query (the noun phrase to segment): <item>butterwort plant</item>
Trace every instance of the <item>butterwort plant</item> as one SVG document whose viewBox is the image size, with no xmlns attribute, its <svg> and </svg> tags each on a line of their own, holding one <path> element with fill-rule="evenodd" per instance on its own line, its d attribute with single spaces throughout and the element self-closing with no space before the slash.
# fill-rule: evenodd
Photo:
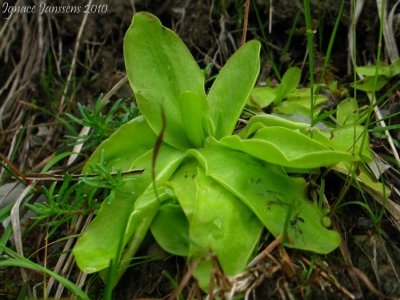
<svg viewBox="0 0 400 300">
<path fill-rule="evenodd" d="M 112 189 L 112 200 L 105 199 L 93 220 L 79 239 L 73 250 L 78 266 L 87 273 L 104 271 L 117 262 L 118 278 L 130 263 L 149 231 L 163 249 L 172 254 L 187 257 L 188 261 L 199 261 L 194 274 L 203 289 L 207 290 L 212 269 L 211 262 L 204 259 L 212 250 L 217 256 L 226 275 L 234 275 L 244 270 L 253 256 L 263 230 L 268 230 L 273 236 L 282 238 L 283 246 L 325 254 L 337 248 L 341 240 L 339 233 L 326 227 L 327 212 L 307 198 L 306 182 L 302 177 L 289 175 L 319 168 L 371 159 L 367 142 L 361 144 L 356 137 L 347 135 L 363 132 L 361 125 L 346 132 L 346 137 L 322 131 L 307 124 L 288 120 L 277 116 L 261 113 L 251 118 L 245 127 L 234 135 L 235 127 L 257 79 L 260 66 L 258 41 L 249 41 L 237 50 L 221 70 L 207 93 L 205 89 L 204 75 L 182 40 L 172 31 L 164 27 L 156 17 L 145 12 L 135 14 L 124 40 L 124 54 L 126 69 L 141 115 L 123 125 L 97 148 L 86 164 L 84 172 L 89 174 L 100 159 L 111 170 L 121 172 L 143 168 L 142 173 Z"/>
</svg>

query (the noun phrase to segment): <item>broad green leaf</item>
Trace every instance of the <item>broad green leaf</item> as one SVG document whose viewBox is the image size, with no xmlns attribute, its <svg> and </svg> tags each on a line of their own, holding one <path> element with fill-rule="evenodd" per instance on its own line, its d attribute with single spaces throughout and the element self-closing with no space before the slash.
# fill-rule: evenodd
<svg viewBox="0 0 400 300">
<path fill-rule="evenodd" d="M 304 87 L 302 88 L 298 88 L 294 89 L 287 94 L 287 98 L 294 99 L 292 100 L 306 99 L 310 100 L 311 94 L 311 89 L 308 87 Z M 327 101 L 327 96 L 317 92 L 326 87 L 324 84 L 315 84 L 314 89 L 313 89 L 315 101 L 317 101 L 317 105 Z M 307 104 L 310 105 L 310 104 L 311 103 Z M 317 98 L 318 95 L 318 100 Z"/>
<path fill-rule="evenodd" d="M 211 118 L 215 128 L 215 137 L 218 139 L 231 134 L 233 131 L 257 78 L 259 71 L 259 59 L 260 43 L 257 41 L 250 41 L 244 45 L 237 51 L 232 56 L 227 62 L 217 77 L 212 86 L 207 98 L 209 103 Z"/>
<path fill-rule="evenodd" d="M 349 153 L 360 154 L 362 158 L 366 161 L 372 161 L 372 155 L 370 151 L 368 132 L 363 126 L 355 125 L 347 125 L 349 126 L 338 127 L 332 130 L 332 136 L 331 141 L 333 145 L 335 150 L 348 152 Z"/>
<path fill-rule="evenodd" d="M 134 233 L 136 235 L 137 228 L 146 224 L 146 232 L 156 214 L 158 209 L 162 202 L 166 200 L 170 199 L 170 195 L 166 192 L 164 188 L 154 188 L 151 184 L 145 192 L 140 195 L 135 202 L 134 207 L 129 217 L 125 230 L 125 238 L 124 243 L 126 243 L 131 237 Z M 173 173 L 175 166 L 173 165 L 168 168 L 173 170 L 169 173 Z M 144 235 L 139 238 L 143 239 Z M 157 193 L 154 193 L 156 189 Z"/>
<path fill-rule="evenodd" d="M 183 123 L 184 128 L 187 137 L 192 147 L 199 148 L 203 143 L 207 133 L 205 130 L 208 127 L 207 120 L 208 115 L 209 117 L 208 104 L 205 97 L 201 97 L 195 93 L 191 92 L 182 92 L 179 97 L 179 107 L 181 112 Z M 203 126 L 203 122 L 206 123 Z"/>
<path fill-rule="evenodd" d="M 384 76 L 390 79 L 400 74 L 400 59 L 399 59 L 390 65 L 384 65 L 376 66 L 376 65 L 357 67 L 356 69 L 357 73 L 370 77 L 375 77 L 377 73 L 378 76 Z"/>
<path fill-rule="evenodd" d="M 97 217 L 93 220 L 73 250 L 78 266 L 87 273 L 91 273 L 108 267 L 109 260 L 115 256 L 119 239 L 123 238 L 124 234 L 124 230 L 138 193 L 142 193 L 149 184 L 151 179 L 150 171 L 151 169 L 145 170 L 143 174 L 136 175 L 136 181 L 128 181 L 122 186 L 120 191 L 114 191 L 114 199 L 111 201 L 104 200 L 100 209 L 97 213 Z M 84 173 L 90 172 L 90 166 L 99 162 L 101 152 L 110 170 L 115 169 L 123 171 L 131 169 L 134 161 L 146 153 L 151 152 L 156 140 L 156 136 L 146 122 L 143 117 L 138 117 L 123 125 L 98 147 L 89 159 L 84 168 Z M 151 166 L 150 162 L 147 167 Z M 136 190 L 136 194 L 132 192 Z"/>
<path fill-rule="evenodd" d="M 287 97 L 288 93 L 296 89 L 297 86 L 299 85 L 301 76 L 301 72 L 299 68 L 295 67 L 290 67 L 285 73 L 282 78 L 282 80 L 276 92 L 276 96 L 274 100 L 272 101 L 278 105 L 280 104 L 283 99 Z"/>
<path fill-rule="evenodd" d="M 152 234 L 159 245 L 166 251 L 172 254 L 182 256 L 188 256 L 189 250 L 189 223 L 180 205 L 174 204 L 167 204 L 160 207 L 150 227 Z"/>
<path fill-rule="evenodd" d="M 185 160 L 182 164 L 177 170 L 171 179 L 165 184 L 170 187 L 171 187 L 175 194 L 189 222 L 191 221 L 193 215 L 197 190 L 197 187 L 194 179 L 195 179 L 198 173 L 200 167 L 197 161 L 192 158 L 189 160 Z"/>
<path fill-rule="evenodd" d="M 301 133 L 315 141 L 331 149 L 335 149 L 336 146 L 332 143 L 331 139 L 332 135 L 331 133 L 331 129 L 326 130 L 322 131 L 315 127 L 308 127 L 310 128 L 300 129 Z"/>
<path fill-rule="evenodd" d="M 276 88 L 270 87 L 257 87 L 252 89 L 250 96 L 248 100 L 247 104 L 251 106 L 255 106 L 259 108 L 264 108 L 268 106 L 272 103 L 276 96 Z"/>
<path fill-rule="evenodd" d="M 384 76 L 378 76 L 375 84 L 375 77 L 367 77 L 360 81 L 356 82 L 356 84 L 351 84 L 351 86 L 359 90 L 366 92 L 377 92 L 381 90 L 390 80 L 390 79 Z"/>
<path fill-rule="evenodd" d="M 212 179 L 206 176 L 196 160 L 193 159 L 185 162 L 177 171 L 168 183 L 173 190 L 189 221 L 190 252 L 189 256 L 192 260 L 201 257 L 207 257 L 210 249 L 216 254 L 226 274 L 233 275 L 243 271 L 253 251 L 262 229 L 262 225 L 248 208 L 232 194 Z M 201 261 L 195 273 L 203 289 L 207 290 L 212 269 L 209 261 Z"/>
<path fill-rule="evenodd" d="M 191 180 L 195 180 L 197 187 L 197 193 L 193 195 L 195 204 L 194 214 L 190 223 L 189 233 L 190 239 L 189 258 L 194 259 L 207 257 L 211 251 L 216 254 L 225 274 L 230 275 L 235 275 L 243 271 L 247 265 L 253 253 L 263 228 L 262 224 L 248 207 L 247 207 L 236 197 L 213 179 L 206 176 L 202 170 L 199 170 L 198 175 Z M 199 260 L 199 264 L 194 273 L 199 282 L 202 289 L 209 290 L 210 278 L 213 268 L 210 261 Z"/>
<path fill-rule="evenodd" d="M 359 114 L 358 113 L 358 105 L 357 101 L 353 98 L 348 98 L 344 100 L 343 100 L 338 104 L 337 108 L 336 119 L 338 124 L 341 125 L 349 125 L 358 123 Z"/>
<path fill-rule="evenodd" d="M 390 65 L 390 73 L 391 77 L 392 77 L 396 76 L 400 74 L 400 59 L 397 60 L 393 63 Z"/>
<path fill-rule="evenodd" d="M 335 128 L 325 131 L 321 131 L 316 128 L 301 129 L 301 132 L 307 136 L 311 137 L 315 141 L 320 143 L 334 150 L 338 153 L 342 153 L 345 152 L 349 154 L 351 153 L 355 158 L 355 160 L 359 160 L 359 156 L 365 161 L 372 161 L 372 155 L 370 150 L 368 134 L 364 126 L 356 125 L 347 125 L 345 126 L 339 126 Z M 365 134 L 365 139 L 363 142 L 363 137 Z M 343 160 L 344 162 L 348 160 Z"/>
<path fill-rule="evenodd" d="M 257 131 L 251 139 L 241 139 L 237 136 L 229 136 L 221 139 L 221 144 L 233 149 L 242 151 L 267 162 L 287 167 L 304 169 L 305 168 L 316 168 L 326 166 L 330 166 L 343 161 L 355 161 L 357 158 L 349 153 L 331 150 L 330 148 L 312 139 L 297 131 L 282 127 L 275 126 L 263 128 Z"/>
<path fill-rule="evenodd" d="M 132 23 L 125 36 L 124 43 L 124 55 L 127 74 L 141 112 L 155 133 L 160 133 L 162 126 L 161 110 L 164 109 L 166 117 L 166 128 L 164 138 L 165 142 L 179 149 L 185 149 L 190 147 L 190 142 L 185 133 L 184 125 L 179 107 L 179 97 L 182 92 L 187 91 L 195 93 L 201 97 L 205 97 L 204 86 L 204 76 L 191 54 L 180 38 L 171 30 L 162 26 L 159 20 L 149 13 L 141 12 L 134 15 Z"/>
<path fill-rule="evenodd" d="M 147 234 L 150 226 L 153 221 L 162 202 L 169 199 L 170 195 L 162 188 L 158 188 L 156 189 L 150 186 L 145 193 L 144 193 L 135 201 L 135 209 L 130 215 L 128 220 L 125 224 L 125 232 L 120 235 L 124 238 L 119 242 L 115 251 L 114 257 L 111 258 L 109 265 L 111 268 L 111 259 L 114 264 L 119 263 L 114 282 L 118 282 L 120 278 L 129 266 L 132 259 L 138 250 Z M 107 281 L 108 271 L 104 270 L 99 273 L 103 281 Z M 125 245 L 128 245 L 122 255 Z M 137 203 L 141 203 L 138 208 Z M 118 251 L 122 251 L 119 253 L 115 253 Z"/>
<path fill-rule="evenodd" d="M 356 67 L 356 72 L 365 76 L 372 77 L 376 76 L 376 75 L 380 76 L 384 76 L 388 78 L 391 78 L 391 70 L 389 65 L 382 65 L 378 66 L 374 65 L 369 65 L 371 66 L 362 66 Z"/>
<path fill-rule="evenodd" d="M 190 154 L 194 155 L 205 168 L 206 175 L 211 177 L 240 199 L 256 214 L 259 219 L 275 237 L 286 236 L 287 238 L 284 242 L 285 246 L 312 251 L 318 253 L 328 253 L 334 250 L 340 243 L 340 237 L 338 233 L 323 226 L 322 220 L 325 215 L 317 206 L 308 201 L 306 197 L 306 182 L 301 178 L 289 178 L 280 167 L 264 163 L 244 153 L 232 150 L 224 147 L 214 140 L 208 139 L 206 147 L 199 150 L 189 150 Z"/>
<path fill-rule="evenodd" d="M 153 218 L 156 213 L 161 201 L 168 199 L 171 197 L 165 190 L 164 184 L 174 173 L 184 159 L 186 155 L 180 151 L 165 144 L 163 144 L 157 157 L 156 170 L 156 188 L 153 184 L 150 172 L 144 172 L 142 176 L 147 176 L 146 183 L 150 183 L 142 193 L 142 186 L 137 191 L 140 195 L 134 205 L 134 209 L 131 214 L 125 231 L 125 235 L 128 239 L 134 234 L 136 240 L 145 238 L 135 233 L 138 227 L 141 227 L 143 233 L 143 226 L 149 227 Z M 153 154 L 152 152 L 148 152 L 140 158 L 134 163 L 134 168 L 141 166 L 146 170 L 151 170 L 151 162 Z M 158 195 L 155 194 L 155 190 L 161 190 Z M 147 223 L 142 220 L 145 218 Z"/>
<path fill-rule="evenodd" d="M 247 125 L 240 131 L 238 135 L 242 138 L 248 138 L 254 134 L 258 130 L 265 127 L 270 127 L 275 126 L 284 127 L 290 129 L 303 129 L 311 127 L 308 123 L 294 121 L 287 119 L 275 115 L 267 114 L 260 114 L 252 117 L 249 121 Z"/>
<path fill-rule="evenodd" d="M 276 106 L 273 111 L 277 113 L 298 115 L 309 118 L 311 110 L 311 101 L 310 103 L 311 89 L 309 88 L 302 88 L 300 89 L 295 89 L 290 92 L 285 96 L 287 99 L 281 102 L 280 105 Z M 320 112 L 319 106 L 324 103 L 328 101 L 327 97 L 323 95 L 314 95 L 314 117 L 318 116 Z"/>
<path fill-rule="evenodd" d="M 118 129 L 107 139 L 100 144 L 95 151 L 87 161 L 83 170 L 83 173 L 90 173 L 90 165 L 98 163 L 101 153 L 104 157 L 105 163 L 112 169 L 123 171 L 129 170 L 132 163 L 136 158 L 153 148 L 156 140 L 156 136 L 142 116 L 140 116 L 123 125 Z"/>
<path fill-rule="evenodd" d="M 299 101 L 291 101 L 288 100 L 284 101 L 278 106 L 273 109 L 273 112 L 276 113 L 280 114 L 297 115 L 309 118 L 311 109 L 307 107 L 306 107 Z M 318 116 L 321 110 L 319 107 L 315 107 L 313 111 L 313 113 L 314 119 Z M 310 100 L 307 101 L 310 103 Z"/>
<path fill-rule="evenodd" d="M 84 271 L 88 273 L 92 273 L 108 267 L 110 260 L 116 256 L 120 239 L 123 239 L 123 247 L 134 233 L 140 221 L 136 220 L 147 217 L 143 211 L 155 214 L 153 202 L 148 201 L 150 205 L 146 206 L 147 202 L 142 200 L 140 207 L 135 209 L 136 203 L 145 191 L 151 187 L 151 174 L 152 154 L 153 150 L 150 150 L 130 164 L 130 168 L 145 168 L 144 174 L 135 175 L 136 180 L 126 182 L 115 194 L 113 201 L 104 201 L 96 216 L 77 243 L 73 250 L 78 266 Z M 157 181 L 160 185 L 171 176 L 185 155 L 182 152 L 164 144 L 160 150 L 156 166 Z"/>
<path fill-rule="evenodd" d="M 300 88 L 292 91 L 288 93 L 287 98 L 288 100 L 293 101 L 298 101 L 305 107 L 310 108 L 311 102 L 310 104 L 311 90 L 310 88 Z M 324 95 L 320 94 L 316 94 L 314 93 L 314 105 L 319 105 L 324 103 L 328 101 L 328 98 Z M 313 91 L 315 92 L 316 90 Z"/>
<path fill-rule="evenodd" d="M 356 68 L 357 73 L 361 74 L 368 77 L 383 76 L 389 79 L 390 79 L 400 74 L 400 58 L 390 65 L 382 65 L 378 66 L 374 65 L 366 66 L 361 66 Z"/>
<path fill-rule="evenodd" d="M 130 213 L 133 209 L 134 202 L 138 196 L 120 192 L 115 194 L 115 198 L 112 202 L 103 201 L 102 205 L 97 214 L 96 218 L 92 221 L 75 246 L 73 252 L 76 262 L 80 269 L 87 273 L 92 273 L 106 268 L 110 265 L 110 260 L 114 258 L 117 254 L 118 245 L 120 240 L 124 238 L 124 232 Z"/>
</svg>

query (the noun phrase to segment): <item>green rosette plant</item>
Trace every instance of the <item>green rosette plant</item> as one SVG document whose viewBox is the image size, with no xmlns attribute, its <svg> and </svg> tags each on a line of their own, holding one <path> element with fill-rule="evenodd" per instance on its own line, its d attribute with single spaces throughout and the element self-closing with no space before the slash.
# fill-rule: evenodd
<svg viewBox="0 0 400 300">
<path fill-rule="evenodd" d="M 89 159 L 84 169 L 85 173 L 94 172 L 91 167 L 103 161 L 110 170 L 122 172 L 134 169 L 144 169 L 143 173 L 114 188 L 72 250 L 78 265 L 84 272 L 90 273 L 105 270 L 117 262 L 118 276 L 126 269 L 149 231 L 160 246 L 169 253 L 187 257 L 189 261 L 200 260 L 194 273 L 202 288 L 207 290 L 212 269 L 210 261 L 200 259 L 209 254 L 210 248 L 217 256 L 226 275 L 234 275 L 244 270 L 253 256 L 262 231 L 266 229 L 276 237 L 282 237 L 283 246 L 326 254 L 337 248 L 341 240 L 339 233 L 324 226 L 327 212 L 307 198 L 306 183 L 302 177 L 292 177 L 287 173 L 332 166 L 342 163 L 348 164 L 370 158 L 368 142 L 361 144 L 353 134 L 362 134 L 361 125 L 356 130 L 346 131 L 346 138 L 331 137 L 331 133 L 322 131 L 309 125 L 266 114 L 255 115 L 237 135 L 233 133 L 258 76 L 260 43 L 256 41 L 247 42 L 229 59 L 216 78 L 209 92 L 205 92 L 204 75 L 185 45 L 174 32 L 164 27 L 156 17 L 143 11 L 135 15 L 124 39 L 124 57 L 129 80 L 142 115 L 125 124 L 99 146 Z"/>
</svg>

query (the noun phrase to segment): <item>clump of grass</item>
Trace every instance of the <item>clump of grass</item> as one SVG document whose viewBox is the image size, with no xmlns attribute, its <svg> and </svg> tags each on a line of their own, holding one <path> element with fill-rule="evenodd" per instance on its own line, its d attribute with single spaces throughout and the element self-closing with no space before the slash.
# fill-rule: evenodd
<svg viewBox="0 0 400 300">
<path fill-rule="evenodd" d="M 80 117 L 76 117 L 68 112 L 67 117 L 79 126 L 90 128 L 86 134 L 80 135 L 67 135 L 70 145 L 81 144 L 85 144 L 85 148 L 91 148 L 101 143 L 105 139 L 110 136 L 112 132 L 123 124 L 132 119 L 138 115 L 138 111 L 131 99 L 120 99 L 112 103 L 109 100 L 104 102 L 102 93 L 96 100 L 92 108 L 78 103 L 77 106 Z M 109 104 L 112 106 L 108 108 Z"/>
</svg>

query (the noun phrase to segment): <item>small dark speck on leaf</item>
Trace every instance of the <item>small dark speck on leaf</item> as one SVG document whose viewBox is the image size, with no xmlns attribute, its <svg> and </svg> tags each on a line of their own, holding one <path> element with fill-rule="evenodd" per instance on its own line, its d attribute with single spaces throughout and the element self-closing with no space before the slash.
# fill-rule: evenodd
<svg viewBox="0 0 400 300">
<path fill-rule="evenodd" d="M 303 223 L 305 222 L 303 218 L 296 216 L 298 217 L 293 218 L 291 221 L 291 225 L 293 226 L 299 221 L 301 221 Z"/>
</svg>

